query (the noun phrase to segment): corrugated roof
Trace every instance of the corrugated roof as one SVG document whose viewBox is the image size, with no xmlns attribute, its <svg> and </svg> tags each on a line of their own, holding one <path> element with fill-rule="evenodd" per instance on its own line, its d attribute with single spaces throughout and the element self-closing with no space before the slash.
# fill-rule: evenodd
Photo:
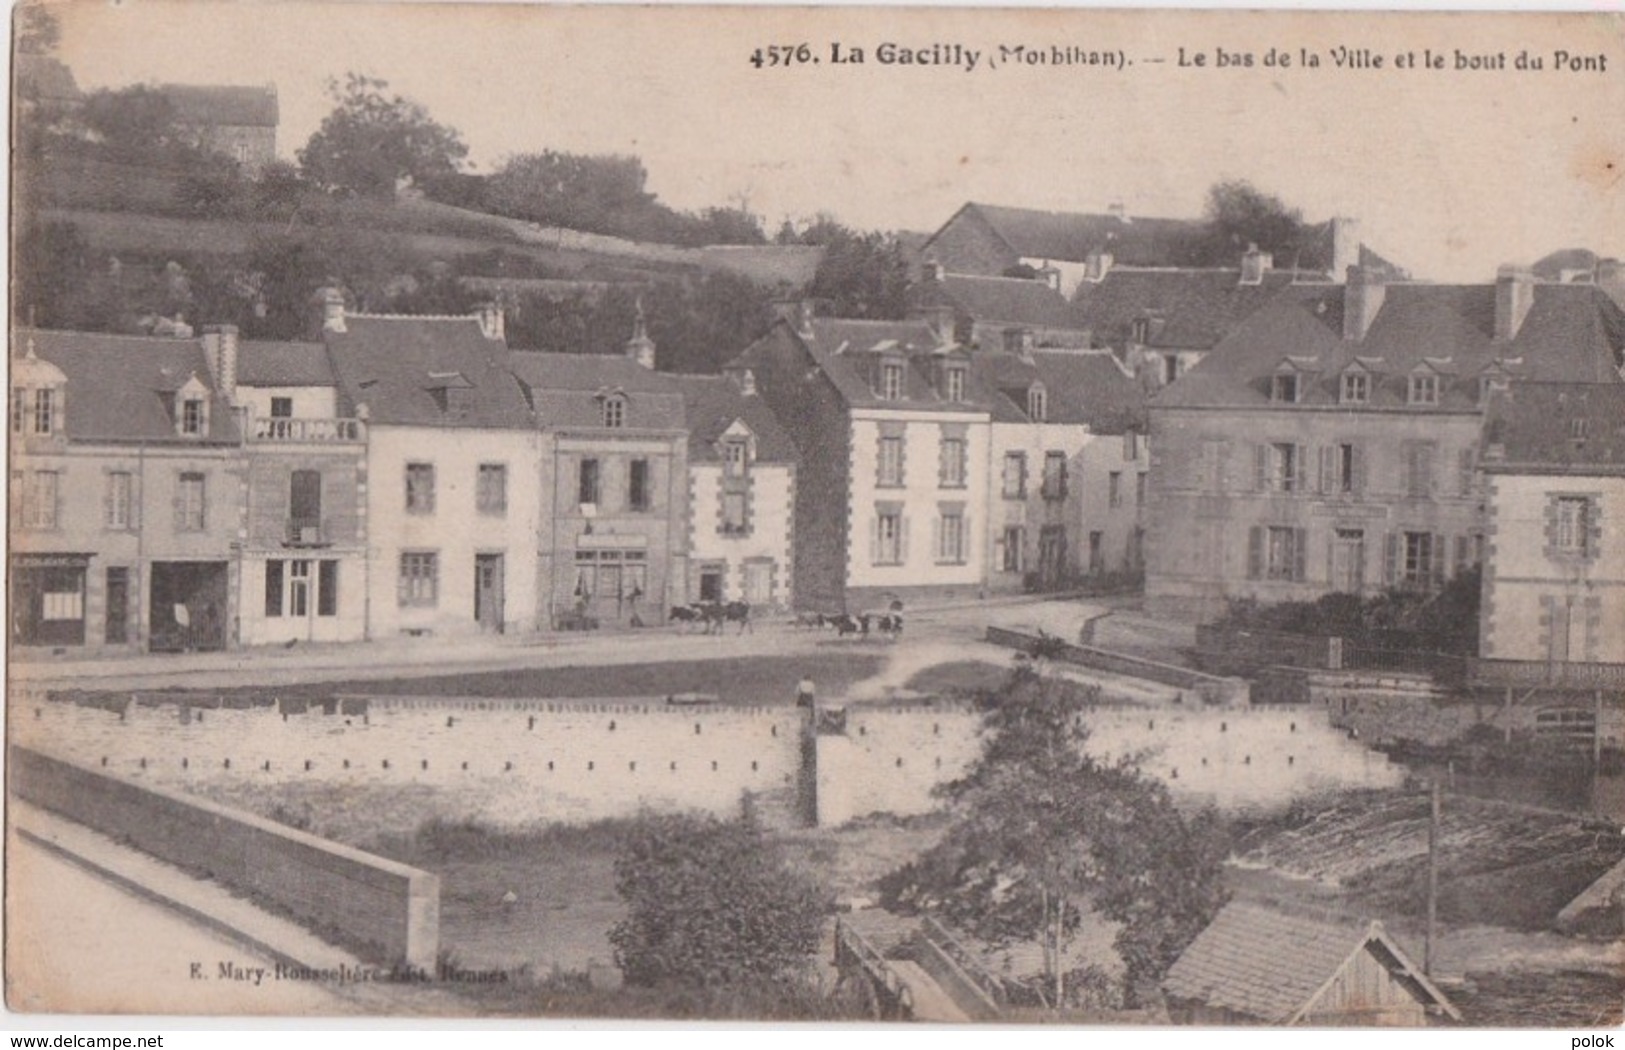
<svg viewBox="0 0 1625 1050">
<path fill-rule="evenodd" d="M 1571 473 L 1589 471 L 1611 474 L 1625 474 L 1625 382 L 1599 384 L 1515 382 L 1491 399 L 1485 426 L 1485 469 L 1493 471 Z"/>
<path fill-rule="evenodd" d="M 70 440 L 196 444 L 200 439 L 180 436 L 176 430 L 174 395 L 193 375 L 212 391 L 207 433 L 200 441 L 210 444 L 236 443 L 241 440 L 234 413 L 216 391 L 200 341 L 193 339 L 166 339 L 64 331 L 18 330 L 13 338 L 13 351 L 21 356 L 32 342 L 37 356 L 59 368 L 67 378 L 66 431 Z"/>
<path fill-rule="evenodd" d="M 1393 972 L 1402 973 L 1422 1003 L 1440 1003 L 1454 1015 L 1456 1009 L 1427 981 L 1400 948 L 1383 932 L 1380 923 L 1355 924 L 1307 919 L 1246 902 L 1231 902 L 1172 965 L 1162 986 L 1170 997 L 1194 1001 L 1252 1017 L 1273 1025 L 1297 1022 L 1328 983 L 1362 949 L 1374 948 L 1380 961 Z"/>
<path fill-rule="evenodd" d="M 724 432 L 736 421 L 742 421 L 756 436 L 756 458 L 765 463 L 792 463 L 798 459 L 795 443 L 761 396 L 743 394 L 728 378 L 707 376 L 686 375 L 673 377 L 682 392 L 689 430 L 689 461 L 720 461 L 718 442 Z"/>
<path fill-rule="evenodd" d="M 376 423 L 431 426 L 531 428 L 535 422 L 517 378 L 509 371 L 506 343 L 486 338 L 474 317 L 421 317 L 352 315 L 346 318 L 346 331 L 324 333 L 339 389 L 349 406 L 367 405 L 369 419 Z M 436 392 L 445 388 L 437 376 L 462 375 L 472 393 L 443 407 Z"/>
<path fill-rule="evenodd" d="M 1292 284 L 1299 275 L 1295 270 L 1268 271 L 1258 284 L 1242 284 L 1240 269 L 1150 269 L 1113 267 L 1099 282 L 1082 282 L 1074 295 L 1074 311 L 1080 325 L 1089 327 L 1102 342 L 1118 348 L 1129 343 L 1136 321 L 1144 317 L 1149 322 L 1147 347 L 1207 350 L 1235 329 L 1237 325 Z"/>
<path fill-rule="evenodd" d="M 177 121 L 194 125 L 276 127 L 279 122 L 278 98 L 274 87 L 264 86 L 162 84 L 156 89 L 174 105 Z"/>
<path fill-rule="evenodd" d="M 625 396 L 624 427 L 659 429 L 682 429 L 686 424 L 681 393 L 670 375 L 651 370 L 624 356 L 517 351 L 510 355 L 510 366 L 531 400 L 539 423 L 551 427 L 600 427 L 603 422 L 603 399 L 613 393 Z"/>
<path fill-rule="evenodd" d="M 1060 293 L 1043 280 L 951 274 L 944 274 L 940 280 L 923 282 L 915 293 L 915 305 L 923 307 L 944 303 L 979 322 L 1061 329 L 1083 329 L 1071 307 Z"/>
<path fill-rule="evenodd" d="M 332 387 L 337 383 L 324 344 L 268 341 L 243 341 L 239 344 L 238 383 L 245 386 Z"/>
<path fill-rule="evenodd" d="M 1363 340 L 1343 339 L 1343 317 L 1347 289 L 1342 286 L 1291 286 L 1238 325 L 1201 362 L 1155 397 L 1160 406 L 1257 405 L 1268 404 L 1269 378 L 1285 358 L 1311 358 L 1318 367 L 1300 393 L 1301 403 L 1336 403 L 1340 374 L 1358 357 L 1374 372 L 1369 402 L 1374 408 L 1405 404 L 1409 376 L 1420 367 L 1430 367 L 1444 375 L 1439 405 L 1442 409 L 1471 410 L 1479 404 L 1479 377 L 1488 369 L 1503 368 L 1520 379 L 1601 382 L 1618 378 L 1618 368 L 1625 363 L 1625 313 L 1594 285 L 1534 284 L 1528 315 L 1511 341 L 1495 340 L 1495 285 L 1392 284 L 1385 288 L 1383 302 Z"/>
</svg>

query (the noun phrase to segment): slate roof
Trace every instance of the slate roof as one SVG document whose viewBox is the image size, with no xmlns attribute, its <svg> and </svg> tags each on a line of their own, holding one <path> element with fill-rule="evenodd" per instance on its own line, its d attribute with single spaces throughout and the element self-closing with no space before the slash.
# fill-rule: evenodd
<svg viewBox="0 0 1625 1050">
<path fill-rule="evenodd" d="M 756 460 L 767 463 L 794 463 L 798 457 L 796 445 L 761 396 L 743 394 L 728 378 L 696 375 L 672 376 L 682 393 L 689 430 L 689 457 L 691 462 L 720 461 L 719 438 L 737 420 L 741 421 L 756 435 Z"/>
<path fill-rule="evenodd" d="M 345 331 L 323 333 L 345 408 L 366 404 L 371 422 L 387 424 L 493 428 L 532 428 L 535 422 L 519 382 L 508 368 L 509 353 L 504 342 L 486 338 L 476 318 L 347 315 Z M 462 407 L 442 409 L 434 391 L 465 383 L 473 391 Z"/>
<path fill-rule="evenodd" d="M 1486 471 L 1528 473 L 1599 473 L 1625 475 L 1625 383 L 1591 384 L 1516 382 L 1492 397 L 1486 417 L 1483 460 Z"/>
<path fill-rule="evenodd" d="M 1062 295 L 1043 280 L 954 274 L 945 274 L 938 280 L 921 282 L 915 296 L 915 306 L 951 305 L 959 312 L 979 322 L 1012 324 L 1037 328 L 1083 329 L 1073 309 Z"/>
<path fill-rule="evenodd" d="M 325 345 L 318 343 L 259 341 L 243 341 L 239 343 L 238 380 L 240 385 L 255 387 L 334 387 L 336 383 Z"/>
<path fill-rule="evenodd" d="M 200 341 L 44 330 L 18 330 L 13 337 L 13 351 L 20 359 L 32 341 L 37 357 L 58 367 L 67 378 L 65 430 L 70 440 L 189 444 L 235 444 L 241 439 L 234 412 L 215 389 Z M 200 439 L 177 434 L 173 396 L 194 375 L 214 392 L 208 417 L 208 433 Z"/>
<path fill-rule="evenodd" d="M 19 97 L 39 101 L 69 102 L 83 100 L 83 95 L 70 69 L 53 56 L 15 53 L 13 57 L 15 81 Z"/>
<path fill-rule="evenodd" d="M 1080 324 L 1090 328 L 1102 343 L 1119 348 L 1129 342 L 1136 319 L 1144 317 L 1152 321 L 1146 346 L 1162 349 L 1208 350 L 1236 328 L 1238 324 L 1297 280 L 1301 274 L 1290 270 L 1267 271 L 1259 284 L 1241 284 L 1239 269 L 1149 269 L 1112 267 L 1100 282 L 1082 282 L 1074 295 L 1074 310 Z"/>
<path fill-rule="evenodd" d="M 929 366 L 933 353 L 944 345 L 925 321 L 880 321 L 814 318 L 810 338 L 795 334 L 851 407 L 881 408 L 917 411 L 963 411 L 988 410 L 993 400 L 992 392 L 978 383 L 974 370 L 968 377 L 965 402 L 946 402 L 931 382 Z M 903 400 L 884 400 L 877 393 L 869 374 L 882 350 L 895 350 L 907 358 Z"/>
<path fill-rule="evenodd" d="M 186 125 L 276 127 L 279 122 L 279 110 L 277 93 L 274 87 L 264 86 L 162 84 L 156 89 L 174 105 L 177 120 Z"/>
<path fill-rule="evenodd" d="M 1599 382 L 1619 381 L 1618 367 L 1625 362 L 1625 313 L 1594 285 L 1535 283 L 1531 308 L 1512 341 L 1495 340 L 1495 285 L 1402 284 L 1387 285 L 1383 303 L 1363 340 L 1343 339 L 1345 285 L 1291 285 L 1242 322 L 1187 373 L 1155 396 L 1158 406 L 1260 406 L 1269 404 L 1269 380 L 1288 357 L 1311 366 L 1299 402 L 1309 404 L 1336 404 L 1341 373 L 1358 358 L 1374 372 L 1369 404 L 1373 408 L 1404 406 L 1409 376 L 1420 367 L 1432 368 L 1442 376 L 1439 409 L 1465 411 L 1479 407 L 1479 377 L 1488 369 L 1501 368 L 1518 379 Z"/>
<path fill-rule="evenodd" d="M 1361 925 L 1328 922 L 1290 915 L 1256 904 L 1240 901 L 1229 903 L 1169 969 L 1162 986 L 1170 998 L 1190 1000 L 1252 1017 L 1269 1024 L 1289 1024 L 1299 1021 L 1329 981 L 1364 948 L 1371 948 L 1392 972 L 1404 975 L 1420 1002 L 1438 1004 L 1459 1020 L 1459 1012 L 1425 977 L 1376 921 Z"/>
<path fill-rule="evenodd" d="M 658 429 L 681 429 L 686 426 L 681 393 L 671 376 L 646 368 L 627 356 L 518 351 L 511 353 L 508 363 L 535 409 L 537 419 L 543 426 L 598 427 L 602 425 L 602 397 L 615 392 L 626 396 L 625 426 Z"/>
<path fill-rule="evenodd" d="M 1027 414 L 1027 392 L 1035 381 L 1044 384 L 1047 422 L 1061 424 L 1083 424 L 1100 434 L 1120 434 L 1129 429 L 1144 429 L 1144 398 L 1139 385 L 1121 369 L 1114 355 L 1107 351 L 1034 351 L 1029 362 L 1016 354 L 980 351 L 972 357 L 973 368 L 986 386 L 999 392 L 992 407 L 994 422 L 1033 422 Z"/>
<path fill-rule="evenodd" d="M 1187 265 L 1195 260 L 1193 244 L 1203 225 L 1195 220 L 1132 217 L 1123 215 L 1060 212 L 972 203 L 966 204 L 943 228 L 957 221 L 962 213 L 974 212 L 981 217 L 1013 252 L 1022 257 L 1084 263 L 1092 252 L 1108 250 L 1116 262 L 1129 265 Z M 930 251 L 929 240 L 923 250 Z"/>
</svg>

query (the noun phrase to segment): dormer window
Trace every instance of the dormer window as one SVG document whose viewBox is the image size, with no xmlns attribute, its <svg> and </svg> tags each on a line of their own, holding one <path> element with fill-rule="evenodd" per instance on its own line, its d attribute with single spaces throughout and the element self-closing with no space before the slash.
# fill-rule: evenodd
<svg viewBox="0 0 1625 1050">
<path fill-rule="evenodd" d="M 1343 374 L 1341 382 L 1340 401 L 1345 404 L 1368 404 L 1370 393 L 1370 375 L 1362 371 L 1351 371 Z"/>
<path fill-rule="evenodd" d="M 944 392 L 947 402 L 959 403 L 965 401 L 965 391 L 966 369 L 960 366 L 950 366 L 945 370 L 944 379 Z"/>
<path fill-rule="evenodd" d="M 1035 384 L 1028 389 L 1027 403 L 1027 411 L 1030 419 L 1036 422 L 1044 422 L 1047 418 L 1047 392 L 1042 384 Z"/>
<path fill-rule="evenodd" d="M 1151 325 L 1149 317 L 1140 317 L 1133 320 L 1132 324 L 1131 341 L 1142 346 L 1148 344 L 1150 340 Z"/>
<path fill-rule="evenodd" d="M 606 428 L 621 428 L 625 426 L 626 412 L 626 401 L 624 397 L 619 395 L 611 395 L 603 399 L 601 406 L 601 415 L 602 425 Z"/>
<path fill-rule="evenodd" d="M 207 434 L 209 423 L 208 390 L 194 374 L 175 394 L 175 426 L 178 434 L 190 437 L 201 437 Z"/>
<path fill-rule="evenodd" d="M 903 385 L 904 371 L 902 362 L 888 361 L 882 363 L 880 374 L 880 397 L 885 400 L 901 400 L 903 396 Z"/>
<path fill-rule="evenodd" d="M 11 433 L 20 435 L 24 433 L 30 419 L 28 390 L 23 389 L 13 389 L 12 394 L 11 417 Z"/>
<path fill-rule="evenodd" d="M 1408 391 L 1408 403 L 1414 405 L 1437 405 L 1439 401 L 1440 384 L 1438 375 L 1430 372 L 1410 375 Z"/>
<path fill-rule="evenodd" d="M 1299 376 L 1294 372 L 1277 373 L 1272 377 L 1271 390 L 1271 400 L 1275 402 L 1296 403 L 1299 398 Z"/>
<path fill-rule="evenodd" d="M 724 476 L 730 478 L 742 478 L 747 475 L 749 462 L 749 443 L 742 439 L 728 439 L 723 442 L 723 454 Z"/>
</svg>

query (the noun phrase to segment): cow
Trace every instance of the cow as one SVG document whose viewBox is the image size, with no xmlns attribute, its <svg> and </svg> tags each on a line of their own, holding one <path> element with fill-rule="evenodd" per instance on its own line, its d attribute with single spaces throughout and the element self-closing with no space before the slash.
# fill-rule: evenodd
<svg viewBox="0 0 1625 1050">
<path fill-rule="evenodd" d="M 861 628 L 859 621 L 850 614 L 842 613 L 828 618 L 830 623 L 836 630 L 839 637 L 844 637 L 850 634 L 857 634 Z"/>
<path fill-rule="evenodd" d="M 887 613 L 879 616 L 877 623 L 878 630 L 881 635 L 895 641 L 900 637 L 903 629 L 903 619 L 901 615 L 894 613 Z"/>
<path fill-rule="evenodd" d="M 748 631 L 754 634 L 750 616 L 750 605 L 743 601 L 731 601 L 719 607 L 719 615 L 716 625 L 719 634 L 726 623 L 738 623 L 740 635 Z"/>
</svg>

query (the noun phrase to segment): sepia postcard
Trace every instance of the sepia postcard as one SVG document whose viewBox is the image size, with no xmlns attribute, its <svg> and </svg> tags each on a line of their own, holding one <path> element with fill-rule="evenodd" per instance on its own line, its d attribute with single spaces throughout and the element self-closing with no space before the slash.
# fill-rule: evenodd
<svg viewBox="0 0 1625 1050">
<path fill-rule="evenodd" d="M 12 27 L 4 979 L 9 1017 L 131 1015 L 1007 1024 L 1616 1029 L 1625 998 L 1625 16 L 1566 14 L 61 0 L 16 6 Z"/>
</svg>

